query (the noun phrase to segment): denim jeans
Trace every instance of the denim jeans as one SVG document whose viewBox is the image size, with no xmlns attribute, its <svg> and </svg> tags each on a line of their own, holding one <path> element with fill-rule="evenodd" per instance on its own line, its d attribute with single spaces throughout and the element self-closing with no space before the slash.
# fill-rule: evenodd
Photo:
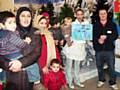
<svg viewBox="0 0 120 90">
<path fill-rule="evenodd" d="M 31 65 L 25 68 L 23 68 L 27 71 L 29 82 L 34 82 L 40 80 L 40 78 L 39 67 L 37 63 L 35 63 Z M 15 53 L 4 56 L 7 58 L 11 60 L 16 60 L 24 56 L 20 53 L 22 52 L 17 52 Z"/>
<path fill-rule="evenodd" d="M 0 81 L 5 82 L 6 80 L 6 72 L 3 70 L 4 71 L 0 72 Z"/>
<path fill-rule="evenodd" d="M 99 51 L 101 52 L 96 52 L 96 66 L 97 64 L 98 73 L 99 81 L 103 81 L 104 83 L 105 79 L 104 68 L 103 69 L 104 65 L 105 61 L 107 65 L 108 65 L 109 73 L 109 79 L 110 77 L 109 82 L 110 85 L 116 84 L 116 79 L 115 66 L 115 58 L 114 51 Z"/>
</svg>

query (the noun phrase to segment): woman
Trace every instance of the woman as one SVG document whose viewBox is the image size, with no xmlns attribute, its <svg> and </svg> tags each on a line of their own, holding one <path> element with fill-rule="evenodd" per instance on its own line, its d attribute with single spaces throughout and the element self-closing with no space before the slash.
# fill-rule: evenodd
<svg viewBox="0 0 120 90">
<path fill-rule="evenodd" d="M 38 25 L 39 23 L 39 30 L 40 31 L 36 32 L 42 34 L 40 35 L 42 42 L 42 49 L 41 53 L 42 53 L 39 59 L 39 64 L 42 71 L 43 77 L 44 75 L 44 74 L 48 73 L 48 69 L 50 64 L 50 61 L 55 58 L 58 58 L 56 59 L 60 60 L 60 56 L 56 47 L 55 46 L 54 40 L 52 35 L 50 31 L 48 31 L 47 23 L 47 19 L 45 17 L 41 17 L 39 20 Z"/>
<path fill-rule="evenodd" d="M 15 73 L 12 74 L 14 75 L 8 75 L 10 74 L 6 75 L 10 78 L 9 79 L 7 82 L 5 90 L 32 90 L 33 84 L 34 83 L 29 83 L 28 77 L 26 76 L 28 76 L 26 72 L 26 70 L 21 70 L 21 66 L 22 68 L 32 64 L 36 61 L 37 61 L 40 55 L 41 49 L 41 40 L 39 36 L 40 35 L 35 34 L 35 29 L 32 28 L 32 15 L 30 9 L 26 7 L 22 7 L 18 9 L 16 17 L 17 27 L 17 29 L 19 32 L 21 39 L 23 39 L 27 37 L 30 37 L 31 39 L 31 43 L 29 44 L 33 47 L 30 49 L 34 49 L 30 52 L 32 53 L 28 53 L 28 52 L 30 48 L 24 48 L 23 51 L 27 55 L 23 57 L 19 60 L 15 60 L 10 62 L 9 65 L 10 66 L 9 70 L 10 70 Z M 6 66 L 6 64 L 3 65 Z M 0 58 L 3 59 L 5 58 Z M 5 63 L 7 63 L 6 61 Z M 6 68 L 8 68 L 7 66 Z M 7 71 L 9 72 L 11 71 Z"/>
<path fill-rule="evenodd" d="M 85 40 L 82 40 L 74 38 L 75 35 L 73 35 L 73 30 L 71 30 L 72 35 L 71 35 L 70 39 L 71 38 L 72 43 L 70 47 L 69 47 L 66 45 L 63 50 L 63 51 L 65 54 L 67 58 L 66 59 L 66 67 L 65 65 L 66 76 L 68 83 L 69 87 L 72 89 L 76 88 L 74 86 L 74 84 L 78 86 L 81 87 L 85 87 L 84 84 L 81 83 L 81 80 L 79 74 L 80 76 L 80 63 L 85 60 L 86 54 L 85 46 L 86 42 Z M 76 16 L 76 20 L 71 24 L 74 25 L 72 24 L 81 25 L 85 25 L 89 23 L 89 22 L 84 19 L 84 14 L 83 10 L 79 9 L 77 10 L 76 10 L 75 14 Z M 81 31 L 75 30 L 79 32 L 76 33 L 78 33 Z M 74 63 L 74 64 L 71 63 L 75 62 Z M 74 78 L 73 76 L 74 73 Z M 74 83 L 73 82 L 74 79 Z M 79 35 L 80 37 L 80 34 Z"/>
</svg>

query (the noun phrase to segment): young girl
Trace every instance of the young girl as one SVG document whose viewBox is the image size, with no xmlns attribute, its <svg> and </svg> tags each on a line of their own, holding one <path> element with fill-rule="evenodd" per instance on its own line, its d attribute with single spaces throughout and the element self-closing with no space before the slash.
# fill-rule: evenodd
<svg viewBox="0 0 120 90">
<path fill-rule="evenodd" d="M 62 32 L 66 41 L 67 46 L 71 46 L 72 45 L 71 36 L 71 30 L 72 18 L 70 17 L 66 17 L 64 20 L 64 22 L 62 26 L 61 25 L 62 31 Z"/>
<path fill-rule="evenodd" d="M 86 41 L 84 40 L 80 40 L 74 39 L 72 35 L 71 36 L 72 43 L 70 47 L 66 46 L 65 47 L 65 54 L 67 58 L 66 61 L 66 66 L 65 68 L 67 80 L 68 84 L 71 89 L 74 89 L 74 84 L 80 87 L 84 87 L 84 83 L 83 85 L 80 80 L 80 75 L 79 77 L 80 73 L 80 64 L 84 59 L 85 61 L 86 53 L 85 47 Z M 82 25 L 89 23 L 85 21 L 83 17 L 84 17 L 84 13 L 81 9 L 77 9 L 75 15 L 76 13 L 76 20 L 71 24 L 75 24 Z M 74 67 L 72 66 L 73 64 L 74 66 Z"/>
</svg>

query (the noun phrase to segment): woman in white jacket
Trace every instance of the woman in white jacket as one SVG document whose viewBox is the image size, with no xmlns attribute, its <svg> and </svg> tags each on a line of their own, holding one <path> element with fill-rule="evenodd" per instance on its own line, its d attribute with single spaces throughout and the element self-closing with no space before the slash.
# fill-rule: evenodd
<svg viewBox="0 0 120 90">
<path fill-rule="evenodd" d="M 79 77 L 80 73 L 80 62 L 84 60 L 85 60 L 86 54 L 85 47 L 86 41 L 84 40 L 75 40 L 71 35 L 71 40 L 73 41 L 72 45 L 69 47 L 66 45 L 63 50 L 63 52 L 65 52 L 66 57 L 67 57 L 65 70 L 66 72 L 66 78 L 68 82 L 69 87 L 72 89 L 74 89 L 74 86 L 72 82 L 74 78 L 74 83 L 80 87 L 84 87 L 84 84 L 80 83 L 80 75 Z M 79 9 L 78 10 L 77 9 L 75 13 L 76 15 L 76 20 L 71 24 L 77 24 L 84 25 L 89 23 L 83 19 L 84 15 L 84 14 L 83 10 Z M 72 67 L 73 63 L 74 61 L 74 66 L 72 70 Z M 73 74 L 71 73 L 74 73 L 74 77 L 73 79 Z"/>
</svg>

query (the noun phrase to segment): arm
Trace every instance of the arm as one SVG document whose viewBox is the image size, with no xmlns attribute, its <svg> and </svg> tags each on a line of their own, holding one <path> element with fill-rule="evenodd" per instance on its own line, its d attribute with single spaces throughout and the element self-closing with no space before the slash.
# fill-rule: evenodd
<svg viewBox="0 0 120 90">
<path fill-rule="evenodd" d="M 118 37 L 117 27 L 115 23 L 112 23 L 111 27 L 112 26 L 111 30 L 112 28 L 112 30 L 111 34 L 107 35 L 106 42 L 114 42 Z"/>
<path fill-rule="evenodd" d="M 68 90 L 67 84 L 65 76 L 64 71 L 61 71 L 62 77 L 61 82 L 62 80 L 62 84 L 65 90 Z"/>
<path fill-rule="evenodd" d="M 18 60 L 14 60 L 9 63 L 10 67 L 9 70 L 14 71 L 12 72 L 17 72 L 21 70 L 21 68 L 27 67 L 28 66 L 32 64 L 37 61 L 40 55 L 41 49 L 41 40 L 39 35 L 36 35 L 32 34 L 31 37 L 32 40 L 31 45 L 32 46 L 34 47 L 34 50 L 30 53 L 27 55 L 23 57 Z"/>
<path fill-rule="evenodd" d="M 20 37 L 15 34 L 10 34 L 10 35 L 9 39 L 10 43 L 14 44 L 15 46 L 19 48 L 23 48 L 27 46 L 28 46 L 27 42 L 24 42 Z"/>
<path fill-rule="evenodd" d="M 49 80 L 50 76 L 49 78 L 49 72 L 48 74 L 44 74 L 44 85 L 47 89 L 48 88 Z"/>
<path fill-rule="evenodd" d="M 97 25 L 95 23 L 93 26 L 93 42 L 94 44 L 98 44 L 98 41 L 100 37 L 100 34 L 98 30 L 97 29 Z"/>
<path fill-rule="evenodd" d="M 67 84 L 66 81 L 65 75 L 63 71 L 61 71 L 62 79 L 61 79 L 63 86 Z"/>
<path fill-rule="evenodd" d="M 25 67 L 30 65 L 39 60 L 37 59 L 40 57 L 42 44 L 41 40 L 40 35 L 30 35 L 32 36 L 31 39 L 32 39 L 31 46 L 35 49 L 33 51 L 24 57 L 19 60 L 22 64 L 22 67 Z"/>
</svg>

